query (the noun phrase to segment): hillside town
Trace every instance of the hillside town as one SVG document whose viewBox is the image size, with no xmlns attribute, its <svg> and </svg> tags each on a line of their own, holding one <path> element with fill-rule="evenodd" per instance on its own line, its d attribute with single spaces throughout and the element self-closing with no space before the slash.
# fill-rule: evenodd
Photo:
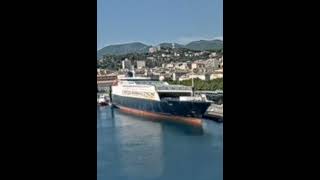
<svg viewBox="0 0 320 180">
<path fill-rule="evenodd" d="M 219 79 L 223 78 L 223 51 L 197 51 L 180 48 L 175 48 L 173 43 L 170 47 L 162 47 L 158 46 L 149 48 L 149 52 L 144 54 L 127 55 L 117 56 L 104 55 L 102 59 L 98 60 L 97 76 L 98 86 L 99 89 L 104 89 L 109 84 L 111 80 L 125 77 L 128 72 L 134 70 L 136 77 L 149 77 L 163 81 L 184 81 L 192 79 L 197 79 L 205 81 Z M 107 66 L 110 62 L 115 63 L 111 66 Z"/>
</svg>

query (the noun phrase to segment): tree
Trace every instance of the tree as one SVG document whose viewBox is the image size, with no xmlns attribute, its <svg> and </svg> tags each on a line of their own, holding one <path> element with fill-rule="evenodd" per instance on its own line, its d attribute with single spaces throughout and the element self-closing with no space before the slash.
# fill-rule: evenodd
<svg viewBox="0 0 320 180">
<path fill-rule="evenodd" d="M 222 78 L 218 79 L 209 80 L 207 81 L 196 78 L 194 81 L 195 90 L 207 90 L 211 91 L 218 90 L 223 90 L 223 80 Z M 168 81 L 169 84 L 179 84 L 187 86 L 191 86 L 192 84 L 192 80 L 190 79 L 178 82 L 180 81 Z"/>
</svg>

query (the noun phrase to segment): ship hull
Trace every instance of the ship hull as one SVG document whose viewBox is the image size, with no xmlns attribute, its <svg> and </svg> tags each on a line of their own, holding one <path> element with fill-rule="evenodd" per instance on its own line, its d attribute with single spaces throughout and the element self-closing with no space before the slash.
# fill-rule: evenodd
<svg viewBox="0 0 320 180">
<path fill-rule="evenodd" d="M 118 96 L 120 95 L 112 95 L 113 105 L 126 112 L 139 115 L 147 116 L 170 121 L 196 126 L 202 126 L 202 119 L 201 119 L 203 115 L 206 111 L 210 104 L 209 102 L 199 102 L 177 101 L 157 101 L 137 98 Z"/>
</svg>

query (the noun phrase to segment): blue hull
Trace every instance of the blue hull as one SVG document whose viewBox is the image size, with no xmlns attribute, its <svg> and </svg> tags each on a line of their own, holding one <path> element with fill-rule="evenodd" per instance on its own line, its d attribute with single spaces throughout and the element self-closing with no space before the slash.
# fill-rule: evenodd
<svg viewBox="0 0 320 180">
<path fill-rule="evenodd" d="M 172 116 L 189 117 L 198 118 L 202 118 L 208 108 L 211 104 L 210 102 L 191 102 L 185 101 L 167 100 L 157 101 L 137 98 L 125 97 L 116 95 L 112 95 L 112 103 L 116 106 L 120 106 L 147 112 L 155 113 L 163 115 Z"/>
</svg>

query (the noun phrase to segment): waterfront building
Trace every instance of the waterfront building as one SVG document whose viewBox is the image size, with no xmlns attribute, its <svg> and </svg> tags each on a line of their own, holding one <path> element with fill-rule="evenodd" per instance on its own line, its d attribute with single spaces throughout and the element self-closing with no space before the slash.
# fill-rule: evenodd
<svg viewBox="0 0 320 180">
<path fill-rule="evenodd" d="M 125 69 L 131 69 L 131 61 L 126 58 L 126 59 L 122 61 L 122 67 L 123 71 Z"/>
<path fill-rule="evenodd" d="M 145 68 L 146 64 L 145 61 L 137 61 L 137 69 L 140 69 Z"/>
<path fill-rule="evenodd" d="M 152 47 L 150 48 L 149 49 L 149 53 L 154 53 L 158 51 L 158 48 L 156 47 Z"/>
</svg>

